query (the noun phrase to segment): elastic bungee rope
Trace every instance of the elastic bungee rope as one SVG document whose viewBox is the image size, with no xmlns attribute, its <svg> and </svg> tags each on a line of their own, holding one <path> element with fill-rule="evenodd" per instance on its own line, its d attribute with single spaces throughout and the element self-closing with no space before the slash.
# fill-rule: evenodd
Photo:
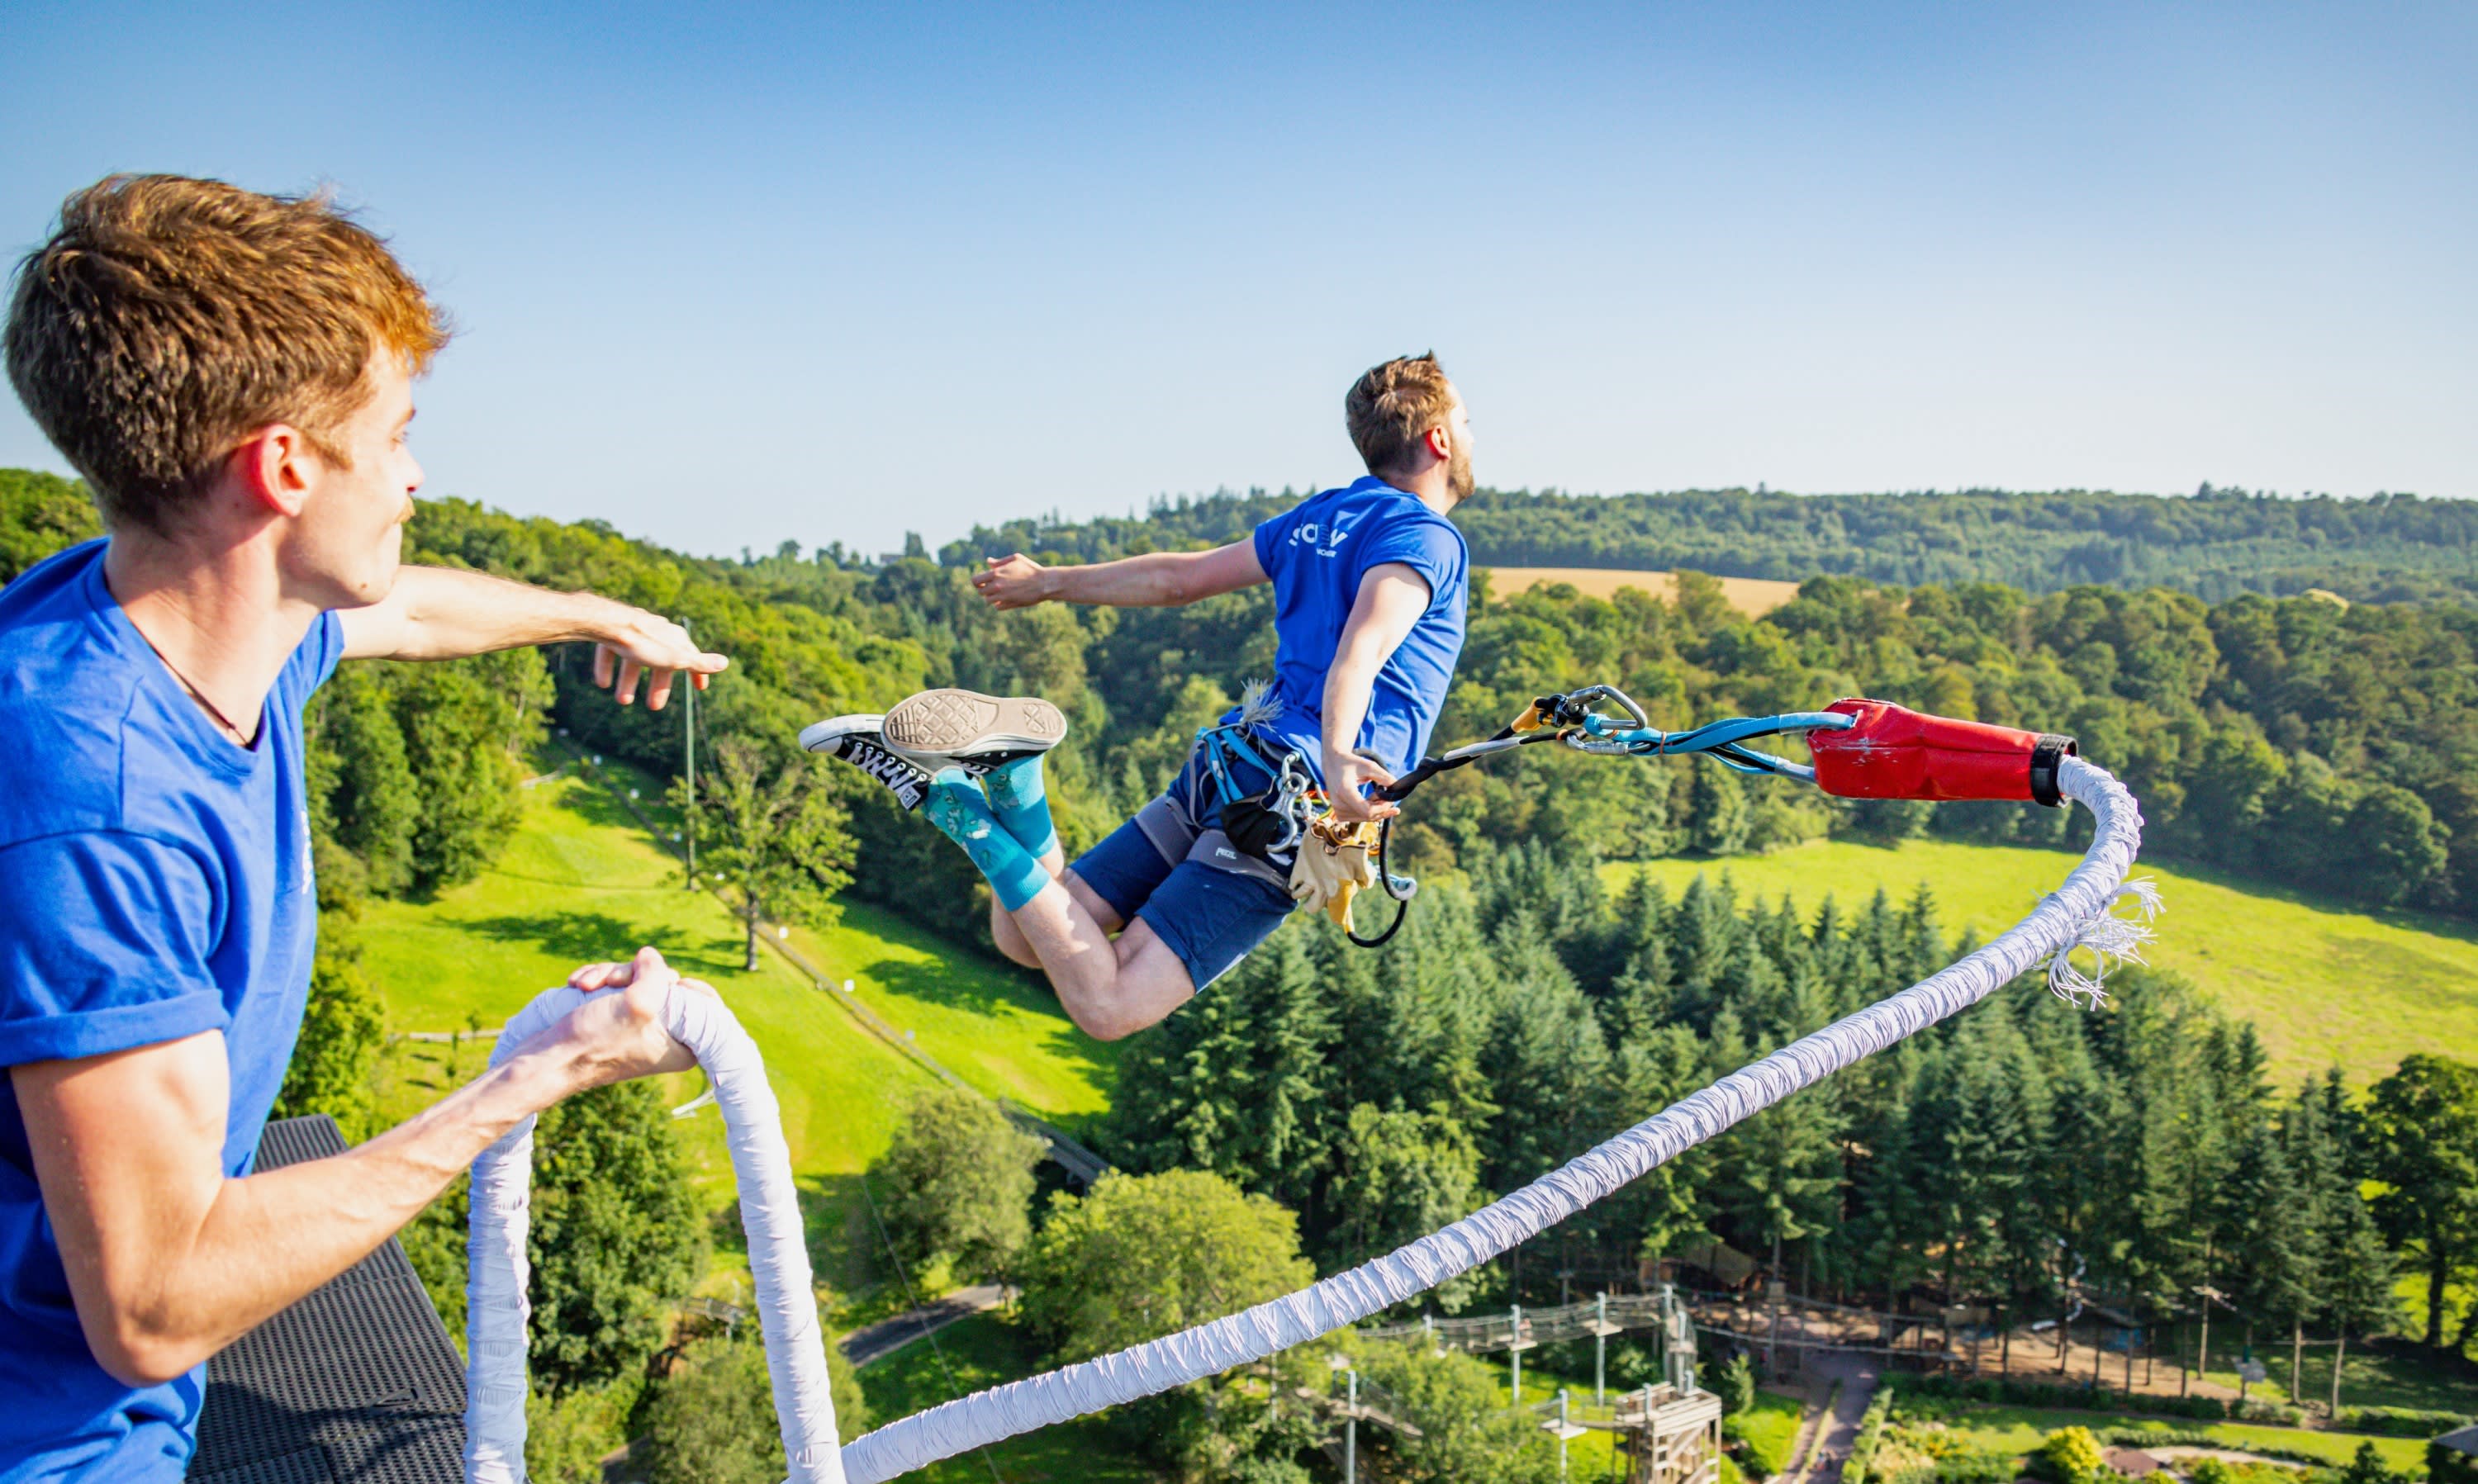
<svg viewBox="0 0 2478 1484">
<path fill-rule="evenodd" d="M 666 1023 L 706 1068 L 724 1110 L 778 1413 L 794 1480 L 879 1484 L 930 1463 L 1254 1362 L 1366 1319 L 1489 1261 L 1774 1103 L 1969 1006 L 2048 960 L 2052 979 L 2075 947 L 2129 958 L 2143 930 L 2111 914 L 2120 899 L 2155 900 L 2124 880 L 2140 847 L 2139 806 L 2112 774 L 2062 752 L 2045 759 L 2057 796 L 2080 801 L 2094 814 L 2094 840 L 2067 879 L 2021 922 L 1954 966 L 1798 1041 L 1694 1094 L 1495 1203 L 1403 1248 L 1285 1296 L 1171 1336 L 943 1404 L 872 1432 L 836 1453 L 831 1402 L 803 1236 L 777 1110 L 754 1047 L 720 1000 L 675 989 L 666 1005 Z M 525 1229 L 532 1119 L 475 1160 L 470 1247 L 468 1478 L 479 1484 L 510 1484 L 523 1477 Z M 492 1058 L 501 1062 L 586 997 L 565 988 L 544 994 L 510 1023 Z M 1869 767 L 1901 762 L 1889 749 L 1859 760 Z"/>
<path fill-rule="evenodd" d="M 664 1025 L 703 1067 L 723 1118 L 746 1233 L 754 1294 L 791 1480 L 798 1484 L 845 1484 L 814 1284 L 778 1103 L 766 1078 L 761 1055 L 729 1009 L 716 996 L 674 985 L 664 1003 Z M 524 1468 L 529 1197 L 535 1119 L 530 1116 L 473 1161 L 468 1287 L 468 1391 L 465 1473 L 468 1484 L 521 1484 Z M 586 993 L 564 987 L 544 992 L 506 1025 L 490 1060 L 496 1067 L 587 1000 Z"/>
</svg>

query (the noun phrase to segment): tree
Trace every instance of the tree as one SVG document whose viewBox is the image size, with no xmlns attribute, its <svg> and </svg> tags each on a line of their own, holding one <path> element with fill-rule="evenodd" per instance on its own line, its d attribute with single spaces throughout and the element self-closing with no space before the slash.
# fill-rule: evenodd
<svg viewBox="0 0 2478 1484">
<path fill-rule="evenodd" d="M 379 995 L 362 968 L 360 945 L 341 914 L 322 914 L 304 1018 L 271 1118 L 291 1118 L 322 1112 L 334 1118 L 347 1144 L 358 1143 L 370 1135 L 376 1112 L 371 1076 L 383 1038 L 383 1015 Z"/>
<path fill-rule="evenodd" d="M 1327 987 L 1310 960 L 1303 932 L 1295 927 L 1277 934 L 1166 1023 L 1126 1045 L 1113 1131 L 1129 1169 L 1157 1170 L 1179 1167 L 1212 1171 L 1298 1209 L 1307 1206 L 1328 1167 L 1336 1110 L 1330 1100 L 1334 1030 Z"/>
<path fill-rule="evenodd" d="M 1744 1412 L 1753 1405 L 1757 1390 L 1757 1382 L 1754 1367 L 1748 1355 L 1741 1351 L 1723 1364 L 1709 1368 L 1708 1383 L 1720 1400 L 1725 1416 L 1733 1416 Z"/>
<path fill-rule="evenodd" d="M 1350 1349 L 1363 1376 L 1362 1401 L 1380 1390 L 1390 1411 L 1419 1428 L 1420 1437 L 1363 1424 L 1359 1430 L 1361 1477 L 1386 1484 L 1457 1484 L 1478 1479 L 1501 1484 L 1550 1484 L 1558 1478 L 1556 1449 L 1547 1443 L 1531 1414 L 1505 1410 L 1495 1368 L 1473 1356 L 1415 1345 L 1358 1342 Z"/>
<path fill-rule="evenodd" d="M 1065 1363 L 1087 1359 L 1201 1323 L 1295 1291 L 1309 1282 L 1314 1272 L 1300 1255 L 1296 1217 L 1264 1196 L 1245 1195 L 1222 1177 L 1199 1171 L 1174 1170 L 1152 1175 L 1107 1174 L 1081 1198 L 1064 1192 L 1053 1197 L 1047 1221 L 1028 1247 L 1024 1267 L 1022 1309 L 1026 1321 Z"/>
<path fill-rule="evenodd" d="M 764 1349 L 757 1339 L 716 1336 L 692 1345 L 668 1374 L 655 1382 L 645 1404 L 645 1435 L 640 1448 L 632 1450 L 632 1462 L 642 1453 L 648 1484 L 775 1484 L 788 1472 Z M 839 1441 L 847 1443 L 868 1429 L 867 1407 L 857 1377 L 833 1343 L 825 1346 Z"/>
<path fill-rule="evenodd" d="M 555 1395 L 637 1372 L 665 1341 L 670 1309 L 703 1271 L 708 1256 L 704 1218 L 682 1167 L 673 1125 L 655 1082 L 641 1079 L 590 1091 L 555 1104 L 542 1114 L 537 1128 L 529 1250 L 533 1270 L 534 1318 L 531 1361 L 536 1382 Z"/>
<path fill-rule="evenodd" d="M 995 1104 L 965 1090 L 942 1084 L 917 1094 L 888 1150 L 872 1169 L 892 1245 L 899 1257 L 915 1269 L 944 1258 L 958 1278 L 996 1278 L 1005 1275 L 1030 1235 L 1029 1205 L 1035 1187 L 1033 1171 L 1047 1150 L 1043 1141 L 1015 1127 Z"/>
<path fill-rule="evenodd" d="M 712 743 L 713 766 L 693 800 L 684 781 L 672 790 L 672 803 L 695 817 L 700 849 L 698 875 L 733 886 L 746 931 L 746 970 L 758 969 L 758 935 L 766 918 L 802 925 L 830 918 L 832 894 L 849 883 L 856 844 L 847 828 L 847 817 L 822 784 L 817 760 L 802 757 L 770 768 L 758 746 L 738 737 L 722 737 Z"/>
<path fill-rule="evenodd" d="M 2104 1454 L 2089 1428 L 2071 1426 L 2052 1431 L 2027 1461 L 2039 1476 L 2053 1484 L 2086 1484 L 2099 1477 L 2105 1469 Z"/>
<path fill-rule="evenodd" d="M 1692 847 L 1708 855 L 1732 855 L 1745 850 L 1753 823 L 1744 786 L 1734 772 L 1716 765 L 1695 768 L 1690 792 L 1692 814 L 1689 836 Z"/>
<path fill-rule="evenodd" d="M 1332 1198 L 1341 1215 L 1336 1236 L 1340 1260 L 1353 1265 L 1392 1250 L 1462 1218 L 1479 1205 L 1479 1153 L 1467 1130 L 1441 1112 L 1381 1111 L 1367 1102 L 1352 1108 L 1340 1147 Z"/>
<path fill-rule="evenodd" d="M 2428 1280 L 2424 1343 L 2431 1347 L 2441 1347 L 2445 1294 L 2455 1275 L 2478 1255 L 2478 1068 L 2421 1052 L 2404 1058 L 2396 1071 L 2371 1088 L 2364 1119 L 2374 1177 L 2386 1187 L 2373 1200 L 2374 1215 L 2395 1245 L 2415 1244 Z"/>
<path fill-rule="evenodd" d="M 99 518 L 84 483 L 35 470 L 0 469 L 0 585 L 15 579 L 24 569 L 72 544 L 101 534 Z"/>
<path fill-rule="evenodd" d="M 2283 1147 L 2269 1125 L 2259 1121 L 2240 1144 L 2229 1182 L 2230 1210 L 2226 1228 L 2233 1233 L 2237 1302 L 2258 1320 L 2295 1327 L 2314 1306 L 2311 1280 L 2316 1265 L 2314 1211 L 2292 1175 Z"/>
<path fill-rule="evenodd" d="M 2339 1471 L 2339 1484 L 2407 1484 L 2412 1475 L 2393 1472 L 2386 1465 L 2372 1441 L 2361 1442 L 2350 1463 Z"/>
</svg>

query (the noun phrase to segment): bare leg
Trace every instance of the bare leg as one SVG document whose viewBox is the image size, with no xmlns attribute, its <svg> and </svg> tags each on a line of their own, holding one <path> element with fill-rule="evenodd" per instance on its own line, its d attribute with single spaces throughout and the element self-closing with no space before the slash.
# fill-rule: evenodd
<svg viewBox="0 0 2478 1484">
<path fill-rule="evenodd" d="M 1098 1040 L 1116 1040 L 1159 1021 L 1196 994 L 1187 967 L 1141 919 L 1129 925 L 1114 943 L 1102 920 L 1116 920 L 1105 905 L 1099 918 L 1085 903 L 1093 894 L 1081 880 L 1071 872 L 1053 880 L 1011 915 L 1012 924 L 1046 972 L 1072 1020 Z"/>
<path fill-rule="evenodd" d="M 1072 870 L 1065 868 L 1063 854 L 1054 848 L 1040 858 L 1039 864 L 1104 931 L 1115 933 L 1125 925 L 1115 910 Z M 1027 968 L 1043 968 L 1040 958 L 1018 927 L 1014 918 L 993 897 L 990 908 L 990 928 L 994 942 L 999 952 L 1011 961 Z"/>
</svg>

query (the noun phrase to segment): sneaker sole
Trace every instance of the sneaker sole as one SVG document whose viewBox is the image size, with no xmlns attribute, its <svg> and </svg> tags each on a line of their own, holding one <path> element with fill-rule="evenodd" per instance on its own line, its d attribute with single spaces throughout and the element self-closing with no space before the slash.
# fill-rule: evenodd
<svg viewBox="0 0 2478 1484">
<path fill-rule="evenodd" d="M 887 714 L 880 733 L 891 748 L 926 767 L 931 759 L 941 767 L 966 756 L 1003 752 L 1024 753 L 1047 750 L 1064 738 L 1067 728 L 1064 716 L 1052 703 L 1034 697 L 995 697 L 966 691 L 948 689 L 922 692 L 903 701 Z"/>
</svg>

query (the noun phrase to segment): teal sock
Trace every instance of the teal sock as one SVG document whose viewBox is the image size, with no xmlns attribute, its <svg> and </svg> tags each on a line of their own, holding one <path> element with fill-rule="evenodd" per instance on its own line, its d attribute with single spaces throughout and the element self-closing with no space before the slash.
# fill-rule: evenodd
<svg viewBox="0 0 2478 1484">
<path fill-rule="evenodd" d="M 1059 845 L 1059 842 L 1047 801 L 1043 768 L 1043 754 L 1035 754 L 995 767 L 983 776 L 982 788 L 994 814 L 1008 833 L 1038 860 Z"/>
<path fill-rule="evenodd" d="M 949 767 L 935 775 L 923 811 L 934 825 L 958 843 L 990 883 L 1001 906 L 1010 913 L 1027 903 L 1050 879 L 1036 860 L 999 820 L 984 793 L 962 769 Z"/>
</svg>

